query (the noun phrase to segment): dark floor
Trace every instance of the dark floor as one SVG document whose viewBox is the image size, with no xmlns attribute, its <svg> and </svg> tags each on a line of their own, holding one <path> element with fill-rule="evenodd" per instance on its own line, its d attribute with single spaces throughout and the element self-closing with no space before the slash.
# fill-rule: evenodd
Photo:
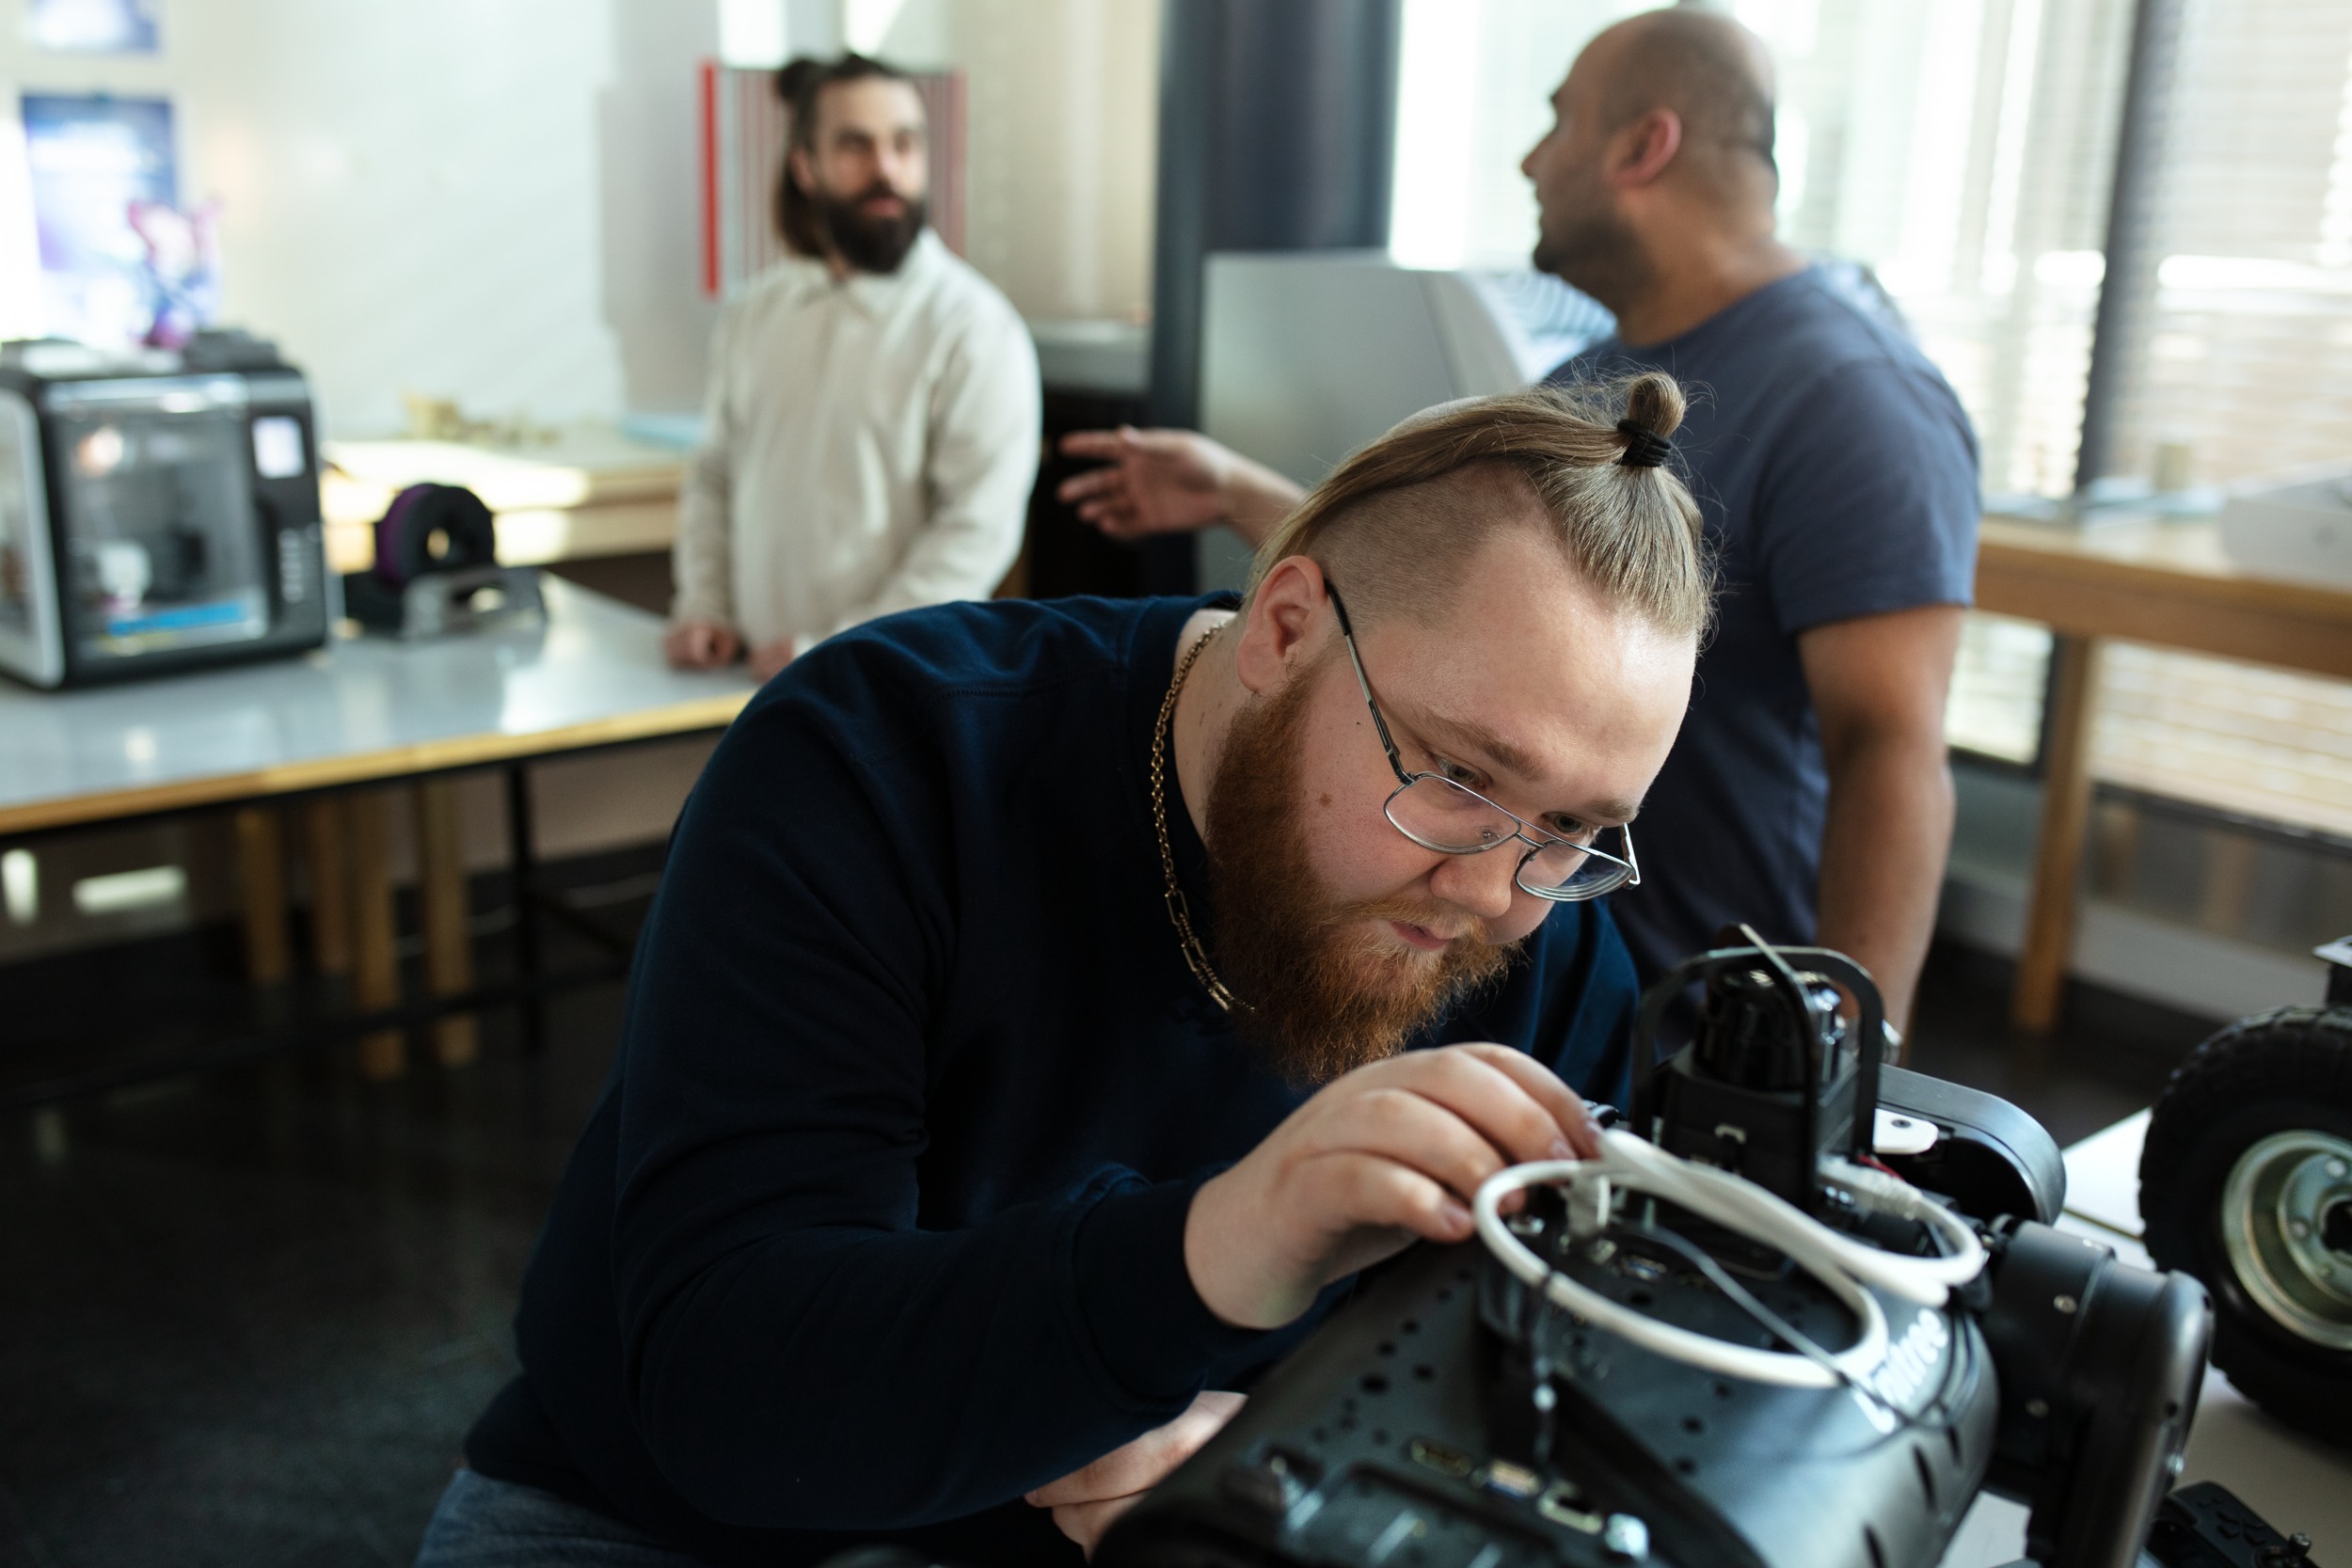
<svg viewBox="0 0 2352 1568">
<path fill-rule="evenodd" d="M 575 1132 L 590 1106 L 616 1039 L 618 988 L 605 987 L 559 1000 L 546 1056 L 525 1062 L 503 1018 L 489 1022 L 482 1061 L 457 1072 L 424 1067 L 394 1085 L 363 1085 L 339 1053 L 250 1066 L 0 1120 L 0 1568 L 133 1564 L 405 1564 L 470 1418 L 512 1368 L 506 1320 L 532 1235 Z M 1915 1065 L 2011 1095 L 2072 1140 L 2141 1106 L 2201 1024 L 2086 994 L 2043 1081 L 2024 1085 L 2011 1070 L 1999 965 L 1939 953 L 1924 990 Z M 139 974 L 136 988 L 185 984 L 185 976 Z M 27 981 L 0 970 L 0 992 Z M 0 1002 L 21 1021 L 24 996 Z"/>
<path fill-rule="evenodd" d="M 2149 1106 L 2177 1063 L 2219 1022 L 2070 982 L 2062 1026 L 2052 1037 L 2039 1042 L 2017 1034 L 2007 1022 L 2013 964 L 1965 949 L 1939 945 L 1931 954 L 1915 1006 L 1908 1065 L 1916 1069 L 2010 1099 L 2040 1120 L 2063 1147 Z"/>
<path fill-rule="evenodd" d="M 482 1060 L 446 1071 L 412 1047 L 410 1074 L 388 1085 L 362 1082 L 346 1049 L 283 1057 L 0 1118 L 0 1568 L 133 1564 L 407 1564 L 469 1422 L 514 1369 L 508 1322 L 530 1245 L 573 1139 L 590 1109 L 617 1037 L 620 988 L 606 984 L 552 998 L 545 1054 L 525 1059 L 509 1013 L 485 1019 Z M 181 941 L 129 949 L 120 989 L 172 997 L 171 1015 L 228 1025 L 244 991 L 199 944 Z M 53 1076 L 57 1017 L 44 974 L 0 970 L 1 1069 Z M 587 947 L 551 931 L 551 968 L 591 957 Z M 633 927 L 643 895 L 599 912 Z M 501 969 L 502 940 L 482 942 L 485 974 Z"/>
</svg>

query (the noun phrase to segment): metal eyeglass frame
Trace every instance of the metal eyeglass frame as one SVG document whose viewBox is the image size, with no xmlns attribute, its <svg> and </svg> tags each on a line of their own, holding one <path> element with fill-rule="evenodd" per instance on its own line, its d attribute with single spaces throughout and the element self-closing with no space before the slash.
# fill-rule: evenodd
<svg viewBox="0 0 2352 1568">
<path fill-rule="evenodd" d="M 1514 871 L 1514 884 L 1528 895 L 1554 902 L 1583 902 L 1624 887 L 1641 885 L 1641 874 L 1629 826 L 1620 825 L 1626 854 L 1625 859 L 1543 831 L 1476 791 L 1434 772 L 1408 772 L 1369 684 L 1344 605 L 1327 577 L 1323 586 L 1335 610 L 1344 644 L 1386 755 L 1400 784 L 1384 801 L 1383 814 L 1396 831 L 1422 847 L 1451 855 L 1479 854 L 1516 841 L 1530 846 Z M 1508 837 L 1472 847 L 1459 847 L 1433 843 L 1411 832 L 1396 819 L 1392 809 L 1396 799 L 1425 779 L 1480 802 L 1513 822 L 1517 830 Z M 1617 874 L 1584 889 L 1533 887 L 1522 879 L 1527 865 L 1536 853 L 1557 845 L 1574 847 L 1616 868 Z"/>
</svg>

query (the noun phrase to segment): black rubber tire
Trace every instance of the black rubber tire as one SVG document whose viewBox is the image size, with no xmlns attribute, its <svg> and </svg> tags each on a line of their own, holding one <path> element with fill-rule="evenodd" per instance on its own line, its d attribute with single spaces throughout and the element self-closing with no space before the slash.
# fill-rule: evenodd
<svg viewBox="0 0 2352 1568">
<path fill-rule="evenodd" d="M 2221 1200 L 2226 1180 L 2241 1154 L 2257 1140 L 2278 1132 L 2310 1129 L 2352 1141 L 2352 1008 L 2298 1006 L 2277 1009 L 2233 1023 L 2196 1049 L 2174 1073 L 2153 1108 L 2138 1176 L 2146 1243 L 2158 1267 L 2192 1274 L 2211 1291 L 2217 1320 L 2213 1359 L 2239 1390 L 2281 1422 L 2330 1444 L 2352 1447 L 2352 1354 L 2314 1344 L 2276 1321 L 2239 1283 L 2221 1237 Z"/>
</svg>

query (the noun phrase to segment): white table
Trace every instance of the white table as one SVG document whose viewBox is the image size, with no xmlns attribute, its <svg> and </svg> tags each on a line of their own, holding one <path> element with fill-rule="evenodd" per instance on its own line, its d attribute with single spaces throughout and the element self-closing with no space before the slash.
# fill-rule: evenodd
<svg viewBox="0 0 2352 1568">
<path fill-rule="evenodd" d="M 2183 1482 L 2212 1481 L 2226 1486 L 2283 1533 L 2310 1535 L 2314 1560 L 2324 1563 L 2352 1562 L 2352 1454 L 2319 1444 L 2275 1422 L 2233 1387 L 2218 1370 L 2208 1370 L 2186 1450 Z M 2059 1227 L 2110 1243 L 2122 1261 L 2152 1267 L 2140 1237 L 2137 1168 L 2150 1114 L 2142 1112 L 2082 1141 L 2065 1151 L 2069 1195 Z M 2025 1507 L 1986 1494 L 1979 1498 L 1944 1560 L 1943 1568 L 1983 1568 L 2014 1561 L 2023 1555 Z"/>
<path fill-rule="evenodd" d="M 653 615 L 549 576 L 543 580 L 548 624 L 411 644 L 372 636 L 341 641 L 301 657 L 66 692 L 40 692 L 0 679 L 0 836 L 577 751 L 615 742 L 724 727 L 754 689 L 741 670 L 691 673 L 666 669 L 660 651 L 661 622 Z"/>
<path fill-rule="evenodd" d="M 474 990 L 452 775 L 461 770 L 504 767 L 519 908 L 517 952 L 524 976 L 506 992 L 524 1006 L 526 1040 L 537 1037 L 537 941 L 526 766 L 532 760 L 724 728 L 755 689 L 744 672 L 679 673 L 664 664 L 660 618 L 551 577 L 544 581 L 547 623 L 412 644 L 372 636 L 338 641 L 305 657 L 69 692 L 38 692 L 0 679 L 0 845 L 66 829 L 206 809 L 235 808 L 248 974 L 260 986 L 285 983 L 291 965 L 285 910 L 287 850 L 278 807 L 301 799 L 312 892 L 312 943 L 322 973 L 348 975 L 365 1022 L 361 1060 L 373 1076 L 394 1076 L 405 1065 L 399 1023 L 433 1016 L 440 1056 L 453 1065 L 472 1054 L 472 1020 L 453 999 L 487 1004 Z M 380 787 L 414 781 L 429 1006 L 402 1008 Z M 77 1079 L 58 1086 L 58 1094 L 109 1085 Z M 38 1087 L 9 1100 L 56 1098 Z"/>
</svg>

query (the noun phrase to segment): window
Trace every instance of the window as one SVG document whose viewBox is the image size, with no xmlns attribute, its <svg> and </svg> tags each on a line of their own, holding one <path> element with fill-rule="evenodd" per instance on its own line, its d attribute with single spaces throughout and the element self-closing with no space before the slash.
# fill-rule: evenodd
<svg viewBox="0 0 2352 1568">
<path fill-rule="evenodd" d="M 2134 10 L 2132 0 L 1740 0 L 1730 8 L 1771 44 L 1779 71 L 1780 230 L 1792 245 L 1869 266 L 1966 405 L 1979 433 L 1993 509 L 2073 490 Z M 2321 461 L 2352 461 L 2352 8 L 2327 0 L 2186 0 L 2151 224 L 2159 261 L 2122 382 L 2114 466 L 2121 474 L 2208 485 Z M 1533 197 L 1516 166 L 1549 120 L 1549 95 L 1591 34 L 1644 6 L 1590 0 L 1406 0 L 1392 246 L 1402 261 L 1430 266 L 1523 266 L 1536 230 Z M 2092 767 L 2101 779 L 2156 794 L 2336 832 L 2352 832 L 2352 691 L 2342 685 L 2150 649 L 2118 648 L 2105 663 Z M 1966 628 L 1947 729 L 1961 749 L 2023 764 L 2037 756 L 2049 641 L 2040 626 L 1975 614 Z"/>
<path fill-rule="evenodd" d="M 1987 488 L 2058 494 L 2071 487 L 2131 11 L 2130 0 L 1746 0 L 1733 8 L 1771 44 L 1780 71 L 1778 140 L 1783 238 L 1803 249 L 1856 261 L 1873 269 L 1961 395 L 1985 441 Z M 1648 7 L 1608 0 L 1406 0 L 1391 250 L 1407 265 L 1524 268 L 1536 236 L 1536 206 L 1518 163 L 1550 123 L 1549 98 L 1579 49 L 1606 24 Z"/>
<path fill-rule="evenodd" d="M 2318 462 L 2352 461 L 2352 7 L 2304 0 L 2188 0 L 2161 159 L 2162 183 L 2153 223 L 2161 262 L 2119 420 L 2119 469 L 2147 475 L 2161 445 L 2182 445 L 2191 479 L 2220 483 Z"/>
</svg>

